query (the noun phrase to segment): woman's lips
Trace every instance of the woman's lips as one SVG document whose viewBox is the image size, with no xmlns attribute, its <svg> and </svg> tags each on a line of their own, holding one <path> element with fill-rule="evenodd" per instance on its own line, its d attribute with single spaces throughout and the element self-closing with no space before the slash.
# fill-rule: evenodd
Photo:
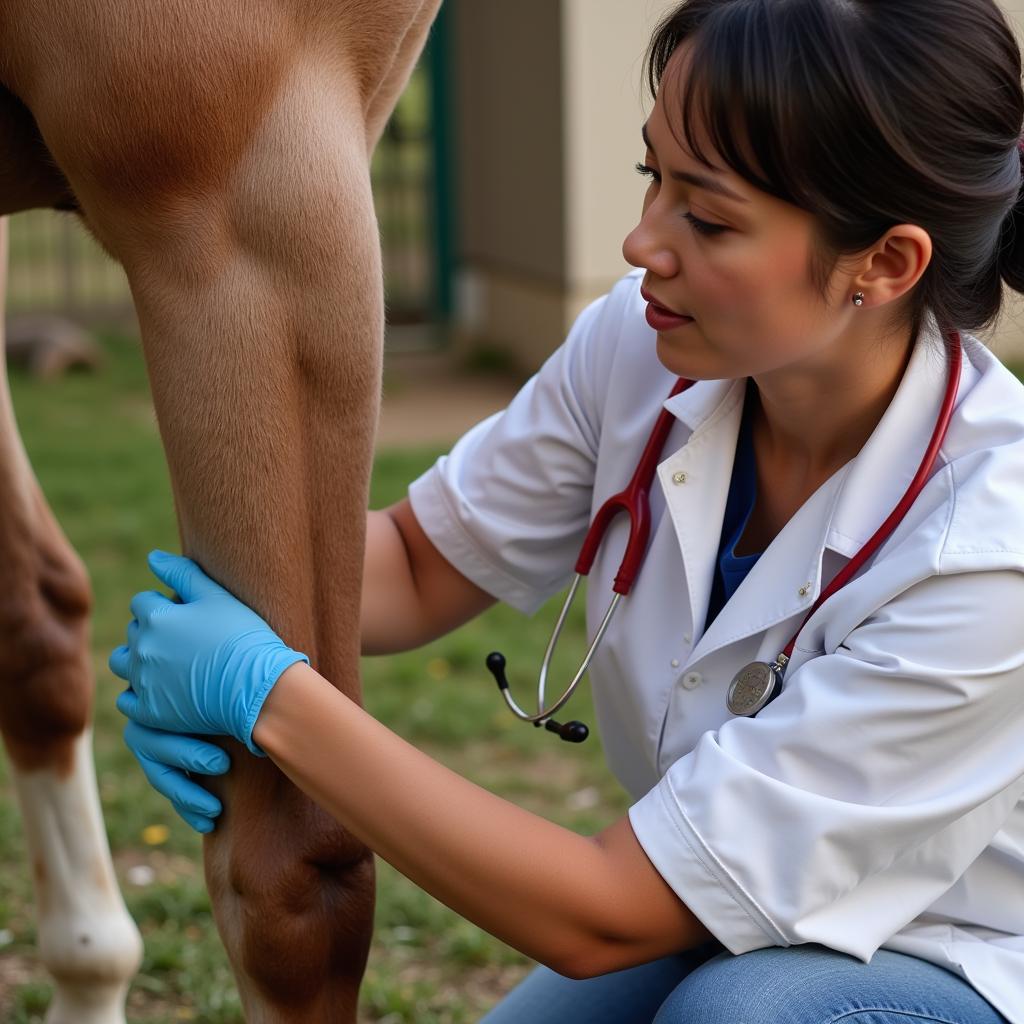
<svg viewBox="0 0 1024 1024">
<path fill-rule="evenodd" d="M 650 326 L 657 331 L 668 331 L 685 325 L 692 322 L 694 318 L 687 315 L 679 314 L 659 304 L 651 293 L 647 291 L 644 286 L 640 290 L 642 298 L 649 303 L 646 312 L 646 318 Z"/>
<path fill-rule="evenodd" d="M 694 318 L 673 313 L 649 301 L 646 310 L 646 318 L 649 325 L 656 331 L 669 331 L 694 322 Z"/>
</svg>

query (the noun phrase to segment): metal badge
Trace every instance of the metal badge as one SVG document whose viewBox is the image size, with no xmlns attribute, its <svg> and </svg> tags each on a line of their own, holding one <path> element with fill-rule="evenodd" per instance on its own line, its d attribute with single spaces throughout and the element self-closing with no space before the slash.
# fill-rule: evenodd
<svg viewBox="0 0 1024 1024">
<path fill-rule="evenodd" d="M 755 661 L 738 672 L 730 685 L 727 698 L 727 708 L 733 715 L 751 717 L 761 710 L 781 692 L 781 678 L 778 666 Z"/>
</svg>

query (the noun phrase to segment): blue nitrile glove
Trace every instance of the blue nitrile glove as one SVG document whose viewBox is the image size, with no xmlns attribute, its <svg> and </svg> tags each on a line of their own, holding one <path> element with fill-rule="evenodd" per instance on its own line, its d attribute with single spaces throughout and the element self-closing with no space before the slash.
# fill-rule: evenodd
<svg viewBox="0 0 1024 1024">
<path fill-rule="evenodd" d="M 179 594 L 181 605 L 154 590 L 136 594 L 130 605 L 134 618 L 128 628 L 128 643 L 115 649 L 108 662 L 112 671 L 131 685 L 117 699 L 118 710 L 140 724 L 170 732 L 233 736 L 259 756 L 265 756 L 252 739 L 252 730 L 265 699 L 281 674 L 296 661 L 310 661 L 306 656 L 287 647 L 262 618 L 202 572 L 192 560 L 154 550 L 148 564 L 158 579 Z"/>
<path fill-rule="evenodd" d="M 125 742 L 139 762 L 150 784 L 160 793 L 169 799 L 176 812 L 198 833 L 210 833 L 215 827 L 214 819 L 222 812 L 221 802 L 203 787 L 189 778 L 186 773 L 213 775 L 225 773 L 230 767 L 230 756 L 217 746 L 194 737 L 151 729 L 130 719 L 124 730 Z"/>
</svg>

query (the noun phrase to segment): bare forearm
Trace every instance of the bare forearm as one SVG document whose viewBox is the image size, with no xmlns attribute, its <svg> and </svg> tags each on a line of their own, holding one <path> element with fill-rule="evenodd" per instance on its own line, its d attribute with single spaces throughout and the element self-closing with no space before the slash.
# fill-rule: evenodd
<svg viewBox="0 0 1024 1024">
<path fill-rule="evenodd" d="M 616 900 L 616 883 L 604 852 L 597 843 L 529 813 L 458 776 L 392 733 L 303 664 L 288 669 L 271 693 L 257 723 L 254 738 L 294 782 L 384 859 L 442 902 L 517 949 L 563 973 L 572 973 L 576 964 L 590 962 L 602 941 L 602 909 Z"/>
<path fill-rule="evenodd" d="M 361 650 L 364 655 L 380 655 L 412 649 L 426 642 L 418 589 L 400 532 L 387 510 L 375 510 L 368 513 L 361 604 Z"/>
<path fill-rule="evenodd" d="M 363 578 L 361 621 L 361 650 L 364 655 L 387 654 L 413 649 L 444 635 L 475 616 L 494 603 L 494 599 L 471 582 L 442 557 L 419 525 L 407 500 L 386 509 L 368 512 Z"/>
</svg>

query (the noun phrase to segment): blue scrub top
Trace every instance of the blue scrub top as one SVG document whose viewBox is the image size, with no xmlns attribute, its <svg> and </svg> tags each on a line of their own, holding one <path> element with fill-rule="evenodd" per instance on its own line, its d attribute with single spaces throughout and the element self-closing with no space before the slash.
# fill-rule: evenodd
<svg viewBox="0 0 1024 1024">
<path fill-rule="evenodd" d="M 734 553 L 735 546 L 742 535 L 756 500 L 757 488 L 757 476 L 752 437 L 755 383 L 751 377 L 748 382 L 728 498 L 724 516 L 716 569 L 705 627 L 705 631 L 759 559 L 761 552 L 738 558 Z"/>
</svg>

